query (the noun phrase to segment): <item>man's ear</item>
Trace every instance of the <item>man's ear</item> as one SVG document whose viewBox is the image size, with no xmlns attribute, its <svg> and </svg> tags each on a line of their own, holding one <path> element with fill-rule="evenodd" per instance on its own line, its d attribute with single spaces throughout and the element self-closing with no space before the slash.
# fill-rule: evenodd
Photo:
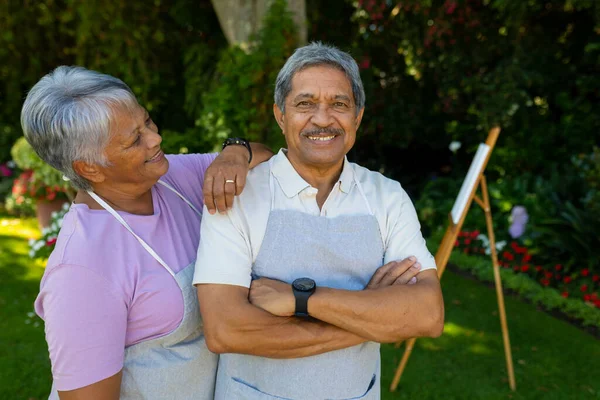
<svg viewBox="0 0 600 400">
<path fill-rule="evenodd" d="M 359 112 L 357 116 L 355 121 L 356 125 L 356 129 L 357 131 L 361 123 L 364 112 L 364 106 Z"/>
<path fill-rule="evenodd" d="M 80 160 L 78 160 L 73 162 L 72 166 L 75 172 L 79 175 L 91 182 L 96 183 L 100 183 L 104 181 L 106 177 L 100 169 L 96 164 L 89 164 Z"/>
<path fill-rule="evenodd" d="M 276 103 L 273 106 L 273 112 L 276 120 L 282 131 L 283 133 L 284 129 L 284 119 L 285 115 L 284 114 L 279 108 Z"/>
</svg>

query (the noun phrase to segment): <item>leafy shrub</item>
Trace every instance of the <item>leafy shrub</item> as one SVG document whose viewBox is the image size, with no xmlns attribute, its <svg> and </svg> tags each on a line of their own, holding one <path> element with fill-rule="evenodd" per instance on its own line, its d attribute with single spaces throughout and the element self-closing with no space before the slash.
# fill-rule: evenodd
<svg viewBox="0 0 600 400">
<path fill-rule="evenodd" d="M 222 142 L 226 137 L 237 136 L 264 143 L 276 149 L 283 146 L 284 138 L 274 119 L 272 110 L 275 79 L 282 66 L 297 46 L 296 31 L 291 15 L 284 0 L 276 0 L 271 5 L 267 13 L 261 30 L 251 39 L 248 47 L 233 46 L 223 51 L 218 62 L 212 85 L 203 95 L 203 105 L 199 119 L 199 124 L 204 130 L 207 137 L 214 142 Z"/>
</svg>

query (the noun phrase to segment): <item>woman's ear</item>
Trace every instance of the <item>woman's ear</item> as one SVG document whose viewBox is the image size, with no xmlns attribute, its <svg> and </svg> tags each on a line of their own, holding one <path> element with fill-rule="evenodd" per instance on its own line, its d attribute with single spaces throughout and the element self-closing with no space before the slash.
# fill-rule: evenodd
<svg viewBox="0 0 600 400">
<path fill-rule="evenodd" d="M 94 183 L 100 183 L 105 180 L 105 176 L 99 167 L 95 164 L 89 164 L 80 160 L 78 160 L 73 162 L 72 166 L 75 172 L 87 180 Z"/>
</svg>

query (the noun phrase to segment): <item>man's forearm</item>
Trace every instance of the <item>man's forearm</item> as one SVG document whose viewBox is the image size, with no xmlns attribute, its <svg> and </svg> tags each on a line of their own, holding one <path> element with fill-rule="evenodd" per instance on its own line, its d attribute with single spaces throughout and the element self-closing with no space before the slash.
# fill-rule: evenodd
<svg viewBox="0 0 600 400">
<path fill-rule="evenodd" d="M 305 320 L 294 317 L 277 317 L 248 303 L 247 296 L 247 290 L 228 292 L 229 299 L 238 297 L 231 307 L 229 302 L 218 304 L 213 299 L 223 298 L 224 293 L 219 293 L 219 287 L 228 285 L 199 285 L 198 294 L 205 326 L 205 335 L 209 349 L 216 353 L 233 353 L 248 354 L 272 358 L 294 358 L 310 356 L 353 346 L 367 341 L 357 335 L 321 321 Z"/>
<path fill-rule="evenodd" d="M 370 340 L 380 342 L 394 342 L 412 337 L 425 336 L 439 336 L 443 328 L 443 302 L 438 282 L 434 279 L 426 280 L 421 279 L 419 283 L 412 285 L 396 285 L 373 290 L 354 291 L 320 288 L 309 298 L 308 309 L 310 315 L 318 319 Z"/>
<path fill-rule="evenodd" d="M 269 147 L 261 143 L 251 142 L 250 145 L 252 152 L 253 156 L 249 166 L 252 169 L 257 165 L 261 163 L 270 159 L 274 154 Z"/>
</svg>

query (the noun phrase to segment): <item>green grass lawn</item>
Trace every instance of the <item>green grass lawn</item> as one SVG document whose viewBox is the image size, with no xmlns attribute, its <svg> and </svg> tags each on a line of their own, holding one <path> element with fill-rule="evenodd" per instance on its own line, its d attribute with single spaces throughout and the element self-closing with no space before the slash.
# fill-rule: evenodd
<svg viewBox="0 0 600 400">
<path fill-rule="evenodd" d="M 514 298 L 507 298 L 506 303 L 518 392 L 512 393 L 508 387 L 500 328 L 496 307 L 496 297 L 493 289 L 448 271 L 442 279 L 446 304 L 446 321 L 444 334 L 440 338 L 418 340 L 397 392 L 391 394 L 387 390 L 403 350 L 384 344 L 382 354 L 383 375 L 382 390 L 385 399 L 600 399 L 600 341 L 568 324 L 553 318 Z M 51 381 L 42 321 L 31 314 L 44 266 L 31 260 L 27 254 L 28 250 L 27 239 L 38 234 L 33 220 L 0 219 L 0 399 L 41 399 L 47 396 Z"/>
</svg>

